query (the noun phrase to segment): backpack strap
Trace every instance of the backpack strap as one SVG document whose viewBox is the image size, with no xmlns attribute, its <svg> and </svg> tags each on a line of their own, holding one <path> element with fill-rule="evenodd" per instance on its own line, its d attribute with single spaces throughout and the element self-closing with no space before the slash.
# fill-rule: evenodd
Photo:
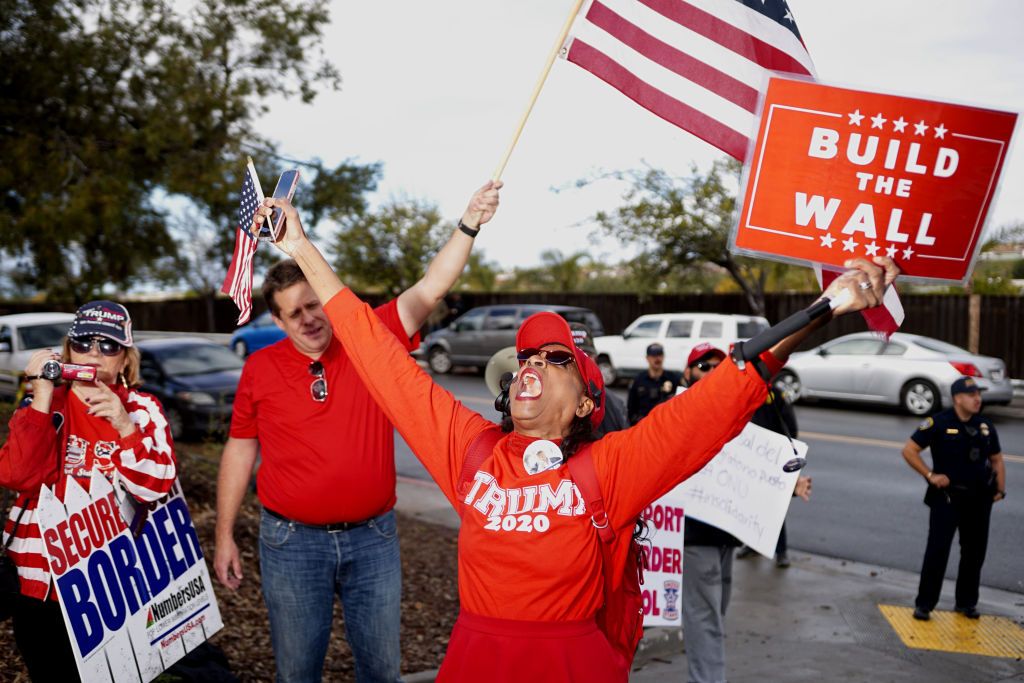
<svg viewBox="0 0 1024 683">
<path fill-rule="evenodd" d="M 482 464 L 492 453 L 497 443 L 504 435 L 500 428 L 496 426 L 484 430 L 472 441 L 463 462 L 458 483 L 456 489 L 457 496 L 461 499 L 468 495 L 474 476 Z"/>
<path fill-rule="evenodd" d="M 615 533 L 611 526 L 606 511 L 602 494 L 593 461 L 590 444 L 582 447 L 568 459 L 568 466 L 570 475 L 580 492 L 591 515 L 591 521 L 602 541 L 609 545 L 615 541 Z"/>
</svg>

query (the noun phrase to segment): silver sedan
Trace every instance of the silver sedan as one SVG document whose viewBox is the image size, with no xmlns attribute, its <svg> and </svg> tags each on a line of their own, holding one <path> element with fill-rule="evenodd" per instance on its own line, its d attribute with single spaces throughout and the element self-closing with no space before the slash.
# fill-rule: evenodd
<svg viewBox="0 0 1024 683">
<path fill-rule="evenodd" d="M 960 376 L 972 376 L 985 391 L 982 395 L 986 404 L 1005 405 L 1012 401 L 1013 389 L 1003 361 L 997 358 L 978 355 L 942 341 L 918 335 L 897 333 L 887 342 L 875 334 L 867 332 L 843 336 L 809 351 L 794 353 L 776 380 L 776 385 L 792 399 L 830 399 L 898 405 L 913 415 L 927 415 L 952 404 L 949 386 Z"/>
</svg>

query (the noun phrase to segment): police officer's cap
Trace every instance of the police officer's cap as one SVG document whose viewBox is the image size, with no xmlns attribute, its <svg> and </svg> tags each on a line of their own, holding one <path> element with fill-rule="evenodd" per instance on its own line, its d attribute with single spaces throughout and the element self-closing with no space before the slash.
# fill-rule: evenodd
<svg viewBox="0 0 1024 683">
<path fill-rule="evenodd" d="M 974 393 L 987 390 L 987 388 L 978 385 L 972 377 L 961 377 L 951 384 L 951 395 L 955 395 L 963 393 Z"/>
</svg>

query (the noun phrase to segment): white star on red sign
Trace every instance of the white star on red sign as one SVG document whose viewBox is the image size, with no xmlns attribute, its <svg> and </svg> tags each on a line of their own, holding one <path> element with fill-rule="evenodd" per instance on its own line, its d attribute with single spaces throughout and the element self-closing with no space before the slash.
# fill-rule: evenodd
<svg viewBox="0 0 1024 683">
<path fill-rule="evenodd" d="M 949 130 L 945 128 L 943 124 L 939 123 L 941 124 L 933 129 L 934 135 L 936 139 L 944 139 L 945 133 Z"/>
<path fill-rule="evenodd" d="M 861 122 L 865 116 L 859 112 L 859 108 L 853 112 L 848 114 L 849 120 L 849 125 L 856 126 L 860 126 Z"/>
<path fill-rule="evenodd" d="M 850 237 L 842 242 L 844 246 L 843 251 L 848 251 L 853 252 L 858 245 L 859 244 Z"/>
<path fill-rule="evenodd" d="M 836 241 L 829 233 L 824 233 L 826 234 L 820 235 L 821 246 L 831 248 L 833 243 Z"/>
<path fill-rule="evenodd" d="M 880 112 L 875 117 L 871 117 L 872 125 L 872 129 L 876 128 L 883 129 L 883 125 L 888 120 L 884 118 Z"/>
<path fill-rule="evenodd" d="M 878 252 L 880 247 L 874 242 L 873 242 L 865 246 L 867 256 L 876 256 Z"/>
<path fill-rule="evenodd" d="M 925 124 L 923 120 L 918 123 L 914 125 L 915 131 L 915 135 L 919 135 L 923 136 L 929 127 L 929 126 Z"/>
<path fill-rule="evenodd" d="M 896 253 L 898 252 L 898 248 L 892 245 L 886 248 L 886 255 L 890 258 L 895 258 Z"/>
<path fill-rule="evenodd" d="M 893 121 L 893 128 L 895 132 L 903 132 L 908 124 L 902 116 L 898 119 Z"/>
<path fill-rule="evenodd" d="M 912 248 L 908 246 L 907 248 L 903 250 L 903 258 L 909 260 L 914 253 L 913 249 Z"/>
</svg>

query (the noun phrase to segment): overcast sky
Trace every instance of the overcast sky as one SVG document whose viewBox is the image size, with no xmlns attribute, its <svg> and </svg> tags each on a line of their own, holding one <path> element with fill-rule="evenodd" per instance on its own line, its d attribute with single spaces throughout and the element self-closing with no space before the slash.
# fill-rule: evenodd
<svg viewBox="0 0 1024 683">
<path fill-rule="evenodd" d="M 383 180 L 373 202 L 404 195 L 437 202 L 444 215 L 457 220 L 472 192 L 491 176 L 502 155 L 573 0 L 363 0 L 331 2 L 332 24 L 326 31 L 325 47 L 344 78 L 341 92 L 320 95 L 312 106 L 280 102 L 260 123 L 260 132 L 280 142 L 283 153 L 298 158 L 320 157 L 330 165 L 350 156 L 362 162 L 383 161 Z M 558 59 L 504 175 L 501 210 L 476 241 L 488 259 L 509 267 L 536 265 L 544 249 L 587 250 L 593 258 L 617 262 L 624 254 L 615 241 L 589 239 L 596 229 L 587 220 L 596 210 L 619 205 L 622 187 L 606 180 L 582 189 L 551 190 L 604 170 L 626 170 L 647 163 L 684 176 L 693 163 L 704 168 L 722 155 L 708 145 L 656 117 L 577 66 Z M 858 0 L 788 0 L 822 82 L 1024 112 L 1024 4 L 1015 0 Z M 1019 126 L 989 227 L 1024 220 L 1024 154 Z M 263 179 L 265 191 L 273 188 L 273 179 Z"/>
</svg>

